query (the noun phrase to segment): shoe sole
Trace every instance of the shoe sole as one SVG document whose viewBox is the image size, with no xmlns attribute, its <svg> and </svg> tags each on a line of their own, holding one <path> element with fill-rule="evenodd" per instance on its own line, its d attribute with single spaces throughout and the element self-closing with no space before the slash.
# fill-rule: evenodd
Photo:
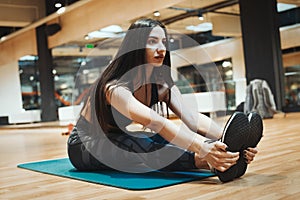
<svg viewBox="0 0 300 200">
<path fill-rule="evenodd" d="M 227 150 L 233 152 L 240 152 L 244 145 L 244 142 L 248 134 L 249 128 L 249 122 L 247 117 L 244 113 L 240 112 L 235 112 L 229 119 L 226 124 L 224 129 L 223 134 L 221 141 L 227 145 L 228 146 Z M 237 164 L 231 167 L 224 172 L 219 172 L 221 171 L 216 170 L 216 174 L 220 180 L 220 181 L 225 182 L 231 181 L 232 180 L 236 177 L 238 172 L 240 171 L 239 168 L 240 166 L 238 161 Z"/>
<path fill-rule="evenodd" d="M 244 158 L 243 153 L 244 155 L 243 151 L 249 147 L 255 148 L 260 141 L 263 135 L 263 124 L 261 116 L 257 113 L 256 112 L 252 112 L 248 114 L 248 118 L 250 126 L 249 127 L 249 133 L 245 144 L 240 152 L 240 155 L 241 160 L 240 162 L 240 158 L 238 162 L 240 166 L 236 176 L 236 178 L 238 178 L 244 175 L 247 169 L 248 163 L 247 165 L 247 160 Z"/>
</svg>

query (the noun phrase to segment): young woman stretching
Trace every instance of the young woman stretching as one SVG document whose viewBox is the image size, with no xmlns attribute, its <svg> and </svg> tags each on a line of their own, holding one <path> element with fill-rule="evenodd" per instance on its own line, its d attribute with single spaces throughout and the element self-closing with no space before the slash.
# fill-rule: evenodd
<svg viewBox="0 0 300 200">
<path fill-rule="evenodd" d="M 73 165 L 79 170 L 97 170 L 114 169 L 122 171 L 137 173 L 155 170 L 180 170 L 205 169 L 213 168 L 222 173 L 237 163 L 240 156 L 244 157 L 249 164 L 257 152 L 256 148 L 248 148 L 242 156 L 239 152 L 227 152 L 227 145 L 219 140 L 222 136 L 223 129 L 213 122 L 209 117 L 190 109 L 184 105 L 181 94 L 171 78 L 171 72 L 170 53 L 168 49 L 168 37 L 165 26 L 158 21 L 151 19 L 139 19 L 131 25 L 124 39 L 116 56 L 90 90 L 77 123 L 68 140 L 68 154 Z M 131 131 L 126 128 L 131 123 L 139 124 L 151 131 Z M 177 124 L 168 118 L 168 109 L 172 110 L 181 120 L 182 124 Z"/>
</svg>

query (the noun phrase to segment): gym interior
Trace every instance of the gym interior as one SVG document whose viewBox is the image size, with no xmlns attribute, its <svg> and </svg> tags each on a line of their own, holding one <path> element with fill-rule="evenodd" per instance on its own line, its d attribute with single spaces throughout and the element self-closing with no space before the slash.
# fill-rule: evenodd
<svg viewBox="0 0 300 200">
<path fill-rule="evenodd" d="M 299 0 L 270 0 L 266 1 L 228 0 L 125 0 L 121 1 L 107 0 L 35 0 L 9 1 L 1 0 L 0 5 L 0 145 L 2 160 L 0 166 L 0 199 L 46 199 L 53 198 L 76 199 L 240 199 L 296 199 L 300 194 L 300 163 L 299 159 L 300 123 L 300 4 Z M 247 89 L 253 80 L 262 80 L 267 83 L 273 105 L 272 115 L 263 119 L 264 131 L 262 140 L 258 147 L 259 152 L 243 177 L 232 182 L 222 183 L 214 176 L 203 179 L 150 190 L 130 190 L 39 173 L 18 168 L 18 164 L 44 160 L 58 159 L 67 157 L 66 146 L 69 132 L 72 130 L 82 106 L 84 95 L 88 89 L 114 57 L 129 26 L 133 21 L 143 17 L 157 19 L 166 25 L 168 32 L 172 69 L 172 76 L 186 102 L 190 105 L 192 93 L 197 103 L 196 110 L 216 119 L 228 119 L 229 115 L 238 110 L 243 109 L 247 99 Z M 180 123 L 174 115 L 174 123 Z"/>
</svg>

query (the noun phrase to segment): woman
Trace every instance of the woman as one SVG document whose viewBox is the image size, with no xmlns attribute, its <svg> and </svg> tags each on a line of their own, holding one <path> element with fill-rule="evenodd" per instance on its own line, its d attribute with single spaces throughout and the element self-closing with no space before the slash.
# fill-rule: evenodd
<svg viewBox="0 0 300 200">
<path fill-rule="evenodd" d="M 217 140 L 222 137 L 222 129 L 215 124 L 209 117 L 187 108 L 184 104 L 179 90 L 175 85 L 171 77 L 170 62 L 170 54 L 168 50 L 168 38 L 165 26 L 158 21 L 150 19 L 140 19 L 131 25 L 114 60 L 109 65 L 91 89 L 77 123 L 68 141 L 68 154 L 73 165 L 80 170 L 92 170 L 115 169 L 128 172 L 145 172 L 158 169 L 167 170 L 176 170 L 205 169 L 213 168 L 222 173 L 238 162 L 239 152 L 226 151 L 227 145 Z M 133 122 L 139 124 L 152 131 L 129 131 L 126 127 Z M 179 125 L 168 119 L 168 109 L 170 109 L 184 122 Z M 251 148 L 245 151 L 246 161 L 250 163 L 257 152 L 256 148 Z"/>
</svg>

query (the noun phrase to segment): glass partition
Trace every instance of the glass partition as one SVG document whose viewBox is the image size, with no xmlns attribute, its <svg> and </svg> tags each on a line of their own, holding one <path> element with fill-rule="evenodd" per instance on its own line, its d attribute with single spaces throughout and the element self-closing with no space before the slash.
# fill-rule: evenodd
<svg viewBox="0 0 300 200">
<path fill-rule="evenodd" d="M 90 65 L 86 55 L 81 56 L 53 56 L 53 68 L 52 75 L 53 73 L 55 91 L 54 93 L 56 101 L 57 108 L 71 105 L 80 103 L 80 99 L 73 99 L 73 90 L 75 86 L 75 79 L 79 70 L 81 66 L 86 65 L 83 69 L 78 76 L 80 83 L 81 87 L 77 93 L 79 94 L 95 80 L 95 75 L 99 74 L 100 66 L 94 66 Z M 23 103 L 23 108 L 26 110 L 40 109 L 41 104 L 40 91 L 40 87 L 39 72 L 37 64 L 38 58 L 37 56 L 23 56 L 19 61 L 19 70 L 21 86 L 22 97 Z M 111 59 L 111 56 L 97 56 L 98 63 L 103 64 L 103 66 L 107 65 Z"/>
<path fill-rule="evenodd" d="M 40 83 L 38 77 L 38 70 L 37 63 L 38 57 L 36 56 L 25 56 L 21 58 L 20 58 L 18 62 L 19 66 L 19 71 L 21 87 L 22 98 L 23 104 L 23 108 L 26 110 L 39 109 L 40 107 Z"/>
<path fill-rule="evenodd" d="M 178 68 L 178 79 L 175 84 L 177 85 L 182 94 L 186 94 L 195 92 L 197 93 L 201 92 L 220 91 L 224 91 L 226 95 L 227 110 L 232 111 L 230 110 L 235 110 L 236 106 L 235 105 L 235 84 L 233 80 L 232 62 L 230 58 L 218 61 L 213 64 L 205 64 L 196 66 L 196 68 L 193 66 L 185 66 Z M 217 69 L 220 74 L 216 74 L 215 67 L 217 67 Z M 221 74 L 222 82 L 219 82 L 219 77 Z"/>
<path fill-rule="evenodd" d="M 286 106 L 285 110 L 288 111 L 300 111 L 300 63 L 297 65 L 293 66 L 285 67 L 285 106 Z"/>
</svg>

